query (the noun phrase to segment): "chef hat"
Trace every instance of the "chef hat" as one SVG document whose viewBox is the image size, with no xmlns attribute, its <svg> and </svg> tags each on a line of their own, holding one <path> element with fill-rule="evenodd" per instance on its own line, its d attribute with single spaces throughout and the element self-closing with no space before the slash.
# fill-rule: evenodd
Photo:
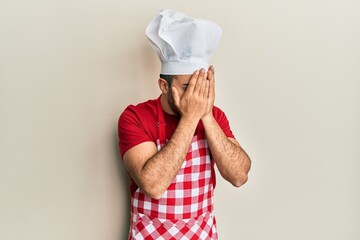
<svg viewBox="0 0 360 240">
<path fill-rule="evenodd" d="M 207 20 L 192 18 L 180 12 L 173 10 L 162 10 L 151 20 L 146 29 L 146 34 L 152 48 L 155 50 L 159 57 L 161 62 L 161 74 L 175 75 L 188 74 L 193 74 L 193 72 L 201 68 L 208 69 L 208 62 L 220 39 L 222 31 L 221 27 L 215 23 Z"/>
</svg>

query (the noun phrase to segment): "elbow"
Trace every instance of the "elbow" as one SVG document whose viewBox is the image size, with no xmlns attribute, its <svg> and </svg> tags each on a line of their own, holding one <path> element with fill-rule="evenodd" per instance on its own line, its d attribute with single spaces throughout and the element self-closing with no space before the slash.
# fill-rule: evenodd
<svg viewBox="0 0 360 240">
<path fill-rule="evenodd" d="M 248 180 L 248 176 L 247 172 L 240 171 L 236 173 L 231 174 L 227 173 L 227 174 L 223 172 L 220 171 L 220 173 L 224 179 L 233 185 L 233 186 L 238 188 L 245 184 Z"/>
<path fill-rule="evenodd" d="M 231 181 L 231 183 L 234 187 L 238 188 L 245 184 L 248 180 L 248 175 L 246 174 L 241 174 L 241 175 L 236 177 L 236 178 Z"/>
<path fill-rule="evenodd" d="M 164 191 L 157 186 L 156 185 L 148 184 L 144 184 L 141 188 L 142 191 L 149 197 L 153 199 L 158 200 L 161 198 L 165 191 Z"/>
<path fill-rule="evenodd" d="M 231 182 L 233 186 L 238 188 L 245 184 L 248 180 L 248 173 L 250 170 L 251 166 L 251 162 L 249 158 L 247 159 L 249 159 L 248 163 L 249 163 L 243 171 L 238 172 L 238 173 Z"/>
<path fill-rule="evenodd" d="M 153 199 L 158 200 L 161 198 L 167 189 L 168 185 L 167 187 L 157 176 L 152 173 L 148 174 L 150 173 L 143 172 L 138 179 L 137 184 L 140 189 L 144 194 Z"/>
<path fill-rule="evenodd" d="M 146 195 L 153 199 L 157 200 L 161 199 L 161 198 L 163 194 L 161 193 L 162 194 L 149 192 L 144 194 L 146 194 Z"/>
</svg>

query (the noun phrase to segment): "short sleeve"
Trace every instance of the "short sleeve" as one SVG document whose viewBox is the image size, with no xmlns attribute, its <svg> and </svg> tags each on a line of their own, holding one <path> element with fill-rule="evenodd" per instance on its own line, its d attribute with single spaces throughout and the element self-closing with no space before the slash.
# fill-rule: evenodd
<svg viewBox="0 0 360 240">
<path fill-rule="evenodd" d="M 131 148 L 143 142 L 149 141 L 153 141 L 150 135 L 145 131 L 144 127 L 141 123 L 139 116 L 133 111 L 128 107 L 120 116 L 118 122 L 118 129 L 119 145 L 121 157 Z"/>
<path fill-rule="evenodd" d="M 213 114 L 217 122 L 225 134 L 228 138 L 235 138 L 232 132 L 230 127 L 229 122 L 225 114 L 222 110 L 217 107 L 214 106 L 213 109 Z"/>
</svg>

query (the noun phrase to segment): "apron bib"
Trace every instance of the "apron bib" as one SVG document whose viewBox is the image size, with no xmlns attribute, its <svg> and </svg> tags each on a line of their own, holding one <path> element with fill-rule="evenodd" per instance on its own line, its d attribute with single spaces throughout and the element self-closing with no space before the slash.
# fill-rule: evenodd
<svg viewBox="0 0 360 240">
<path fill-rule="evenodd" d="M 217 240 L 216 220 L 213 214 L 213 196 L 215 184 L 215 180 L 214 163 L 211 158 L 210 152 L 202 131 L 194 136 L 185 160 L 176 176 L 161 198 L 157 200 L 151 198 L 146 195 L 138 188 L 131 196 L 131 218 L 130 225 L 129 240 L 139 239 L 143 240 L 160 239 L 168 240 L 205 239 Z M 159 136 L 157 143 L 158 152 L 166 143 L 165 122 L 160 100 L 160 96 L 157 101 Z"/>
</svg>

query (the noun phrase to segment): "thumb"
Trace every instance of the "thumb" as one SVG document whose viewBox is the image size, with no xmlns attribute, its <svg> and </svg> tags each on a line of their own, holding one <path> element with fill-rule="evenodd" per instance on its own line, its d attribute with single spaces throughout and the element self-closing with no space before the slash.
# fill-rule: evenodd
<svg viewBox="0 0 360 240">
<path fill-rule="evenodd" d="M 178 107 L 180 103 L 180 98 L 178 93 L 175 87 L 172 87 L 172 93 L 174 101 L 175 106 Z"/>
</svg>

